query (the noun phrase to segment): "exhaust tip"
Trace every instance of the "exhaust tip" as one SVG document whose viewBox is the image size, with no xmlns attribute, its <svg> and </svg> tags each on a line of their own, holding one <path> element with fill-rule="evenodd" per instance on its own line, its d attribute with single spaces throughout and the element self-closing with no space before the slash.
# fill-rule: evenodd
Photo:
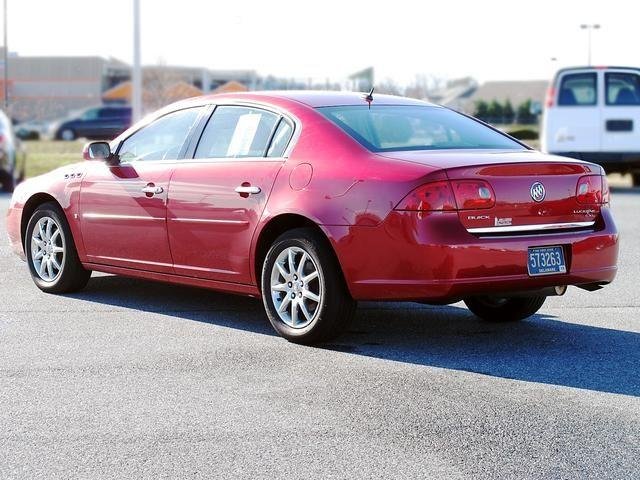
<svg viewBox="0 0 640 480">
<path fill-rule="evenodd" d="M 555 295 L 560 296 L 564 295 L 567 290 L 567 286 L 565 285 L 561 285 L 563 286 L 556 286 L 554 287 Z"/>
</svg>

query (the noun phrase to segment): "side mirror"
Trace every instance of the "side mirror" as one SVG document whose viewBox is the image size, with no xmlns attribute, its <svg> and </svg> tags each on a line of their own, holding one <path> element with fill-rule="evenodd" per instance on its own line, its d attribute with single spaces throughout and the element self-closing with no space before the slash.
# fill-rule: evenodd
<svg viewBox="0 0 640 480">
<path fill-rule="evenodd" d="M 116 164 L 117 160 L 116 156 L 111 152 L 109 143 L 102 141 L 97 141 L 95 142 L 91 142 L 86 144 L 83 150 L 83 158 L 86 160 L 97 160 L 104 161 L 109 164 Z"/>
</svg>

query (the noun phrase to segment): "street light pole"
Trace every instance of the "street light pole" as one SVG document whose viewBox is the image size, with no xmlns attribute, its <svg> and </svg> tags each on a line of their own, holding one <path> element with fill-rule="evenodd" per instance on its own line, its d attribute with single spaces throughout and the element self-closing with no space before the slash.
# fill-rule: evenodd
<svg viewBox="0 0 640 480">
<path fill-rule="evenodd" d="M 8 92 L 8 52 L 7 15 L 7 0 L 3 0 L 3 32 L 4 42 L 3 63 L 4 61 L 3 70 L 4 77 L 3 80 L 3 94 L 5 111 L 7 110 L 9 105 Z"/>
<path fill-rule="evenodd" d="M 133 59 L 132 82 L 132 118 L 134 122 L 138 121 L 141 117 L 142 113 L 142 79 L 140 59 L 140 0 L 133 0 L 133 6 L 134 10 L 133 15 Z"/>
<path fill-rule="evenodd" d="M 588 66 L 591 66 L 592 50 L 592 30 L 596 30 L 600 28 L 600 24 L 581 24 L 580 27 L 581 29 L 585 29 L 587 30 L 588 38 Z"/>
</svg>

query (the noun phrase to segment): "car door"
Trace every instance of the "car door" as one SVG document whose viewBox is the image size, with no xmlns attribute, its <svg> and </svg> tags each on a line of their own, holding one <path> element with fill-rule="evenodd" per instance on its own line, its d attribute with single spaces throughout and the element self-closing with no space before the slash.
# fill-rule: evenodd
<svg viewBox="0 0 640 480">
<path fill-rule="evenodd" d="M 607 69 L 604 73 L 604 97 L 605 105 L 601 124 L 602 144 L 602 150 L 606 152 L 616 152 L 621 153 L 640 152 L 640 71 Z"/>
<path fill-rule="evenodd" d="M 120 161 L 117 165 L 111 166 L 103 162 L 91 162 L 82 181 L 80 197 L 80 208 L 82 235 L 85 249 L 89 262 L 173 274 L 172 260 L 167 237 L 166 220 L 167 194 L 174 161 L 183 154 L 191 129 L 195 125 L 202 108 L 188 108 L 169 113 L 153 121 L 121 142 L 117 150 Z"/>
<path fill-rule="evenodd" d="M 251 241 L 277 175 L 284 161 L 284 151 L 293 131 L 293 123 L 277 114 L 259 108 L 240 106 L 218 106 L 208 121 L 194 151 L 193 159 L 178 162 L 170 182 L 167 224 L 170 245 L 176 273 L 184 275 L 229 282 L 248 284 L 252 282 L 249 257 Z"/>
<path fill-rule="evenodd" d="M 100 108 L 92 108 L 83 112 L 81 116 L 73 121 L 72 127 L 75 133 L 76 137 L 86 137 L 90 138 L 94 136 L 100 121 L 99 116 Z"/>
<path fill-rule="evenodd" d="M 573 70 L 563 73 L 557 80 L 554 105 L 550 106 L 545 114 L 546 151 L 554 153 L 573 152 L 596 152 L 600 150 L 601 110 L 598 92 L 599 71 L 592 70 L 577 71 Z"/>
</svg>

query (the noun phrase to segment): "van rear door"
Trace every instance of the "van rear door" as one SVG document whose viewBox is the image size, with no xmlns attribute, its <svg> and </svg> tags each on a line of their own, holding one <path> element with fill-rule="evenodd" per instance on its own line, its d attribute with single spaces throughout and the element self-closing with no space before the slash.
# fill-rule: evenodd
<svg viewBox="0 0 640 480">
<path fill-rule="evenodd" d="M 593 69 L 577 70 L 573 69 L 565 72 L 561 71 L 554 84 L 545 113 L 543 129 L 544 135 L 543 150 L 552 153 L 587 152 L 596 152 L 600 150 L 601 136 L 601 102 L 598 85 L 601 81 L 601 72 Z"/>
<path fill-rule="evenodd" d="M 640 151 L 640 71 L 629 69 L 618 69 L 612 68 L 604 71 L 604 105 L 602 117 L 602 133 L 601 150 L 605 152 L 632 153 Z"/>
</svg>

